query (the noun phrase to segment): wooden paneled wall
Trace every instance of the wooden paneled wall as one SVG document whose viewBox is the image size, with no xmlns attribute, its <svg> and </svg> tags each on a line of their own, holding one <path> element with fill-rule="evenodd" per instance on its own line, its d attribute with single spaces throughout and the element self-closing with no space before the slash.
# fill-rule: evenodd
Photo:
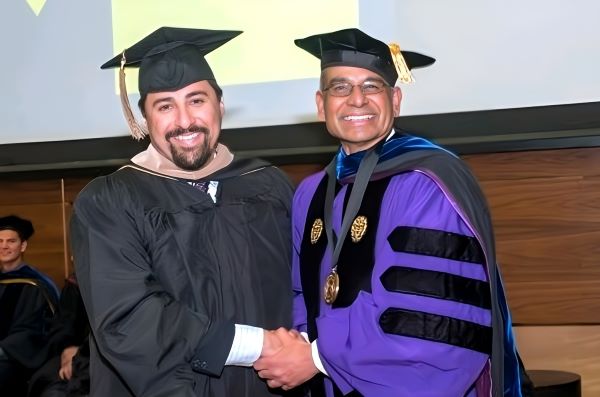
<svg viewBox="0 0 600 397">
<path fill-rule="evenodd" d="M 582 376 L 583 394 L 590 397 L 600 395 L 600 148 L 587 148 L 476 155 L 464 156 L 478 177 L 489 202 L 495 227 L 498 256 L 514 321 L 518 344 L 526 367 L 541 369 L 560 369 L 578 373 Z"/>
<path fill-rule="evenodd" d="M 29 241 L 24 260 L 50 276 L 60 288 L 63 284 L 66 277 L 72 270 L 72 265 L 69 252 L 67 227 L 73 201 L 78 191 L 88 182 L 87 178 L 66 180 L 58 178 L 49 179 L 41 178 L 22 180 L 3 180 L 0 173 L 0 216 L 14 214 L 32 220 L 35 232 Z"/>
<path fill-rule="evenodd" d="M 538 151 L 483 154 L 463 156 L 478 177 L 489 202 L 495 227 L 498 256 L 516 329 L 517 339 L 526 367 L 540 369 L 561 369 L 576 372 L 582 376 L 584 396 L 600 396 L 600 148 L 583 148 Z M 65 229 L 75 195 L 90 180 L 85 178 L 3 180 L 0 173 L 0 215 L 14 213 L 31 219 L 37 229 L 26 253 L 26 259 L 53 277 L 59 285 L 71 269 L 67 243 L 68 233 Z M 299 164 L 280 167 L 297 183 L 305 176 L 320 169 L 323 165 Z"/>
<path fill-rule="evenodd" d="M 515 322 L 522 324 L 552 325 L 561 324 L 600 324 L 600 148 L 493 154 L 466 157 L 480 181 L 489 201 L 495 226 L 499 261 L 502 267 Z"/>
</svg>

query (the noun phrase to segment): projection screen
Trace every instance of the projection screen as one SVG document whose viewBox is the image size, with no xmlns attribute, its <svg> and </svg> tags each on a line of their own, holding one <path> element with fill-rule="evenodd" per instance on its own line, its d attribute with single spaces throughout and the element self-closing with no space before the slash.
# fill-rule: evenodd
<svg viewBox="0 0 600 397">
<path fill-rule="evenodd" d="M 207 56 L 223 89 L 226 111 L 224 129 L 315 122 L 314 93 L 318 85 L 319 61 L 293 45 L 293 39 L 317 33 L 355 26 L 387 42 L 397 42 L 403 49 L 420 51 L 438 59 L 432 67 L 415 71 L 416 83 L 404 88 L 402 115 L 420 115 L 600 101 L 600 23 L 600 2 L 589 0 L 455 0 L 450 2 L 441 0 L 214 0 L 139 0 L 11 0 L 1 5 L 3 53 L 0 65 L 1 111 L 0 144 L 53 141 L 124 136 L 128 134 L 121 112 L 117 91 L 116 72 L 98 69 L 102 63 L 160 26 L 175 26 L 243 30 L 244 34 Z M 138 102 L 134 69 L 127 72 L 131 103 Z"/>
</svg>

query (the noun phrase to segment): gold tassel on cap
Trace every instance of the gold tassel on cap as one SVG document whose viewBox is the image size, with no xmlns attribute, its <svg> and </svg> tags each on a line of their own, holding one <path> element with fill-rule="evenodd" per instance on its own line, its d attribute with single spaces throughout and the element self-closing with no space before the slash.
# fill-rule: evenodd
<svg viewBox="0 0 600 397">
<path fill-rule="evenodd" d="M 123 52 L 120 65 L 119 78 L 119 82 L 120 96 L 122 108 L 123 112 L 131 133 L 132 137 L 138 141 L 144 139 L 148 134 L 147 128 L 146 128 L 138 123 L 131 109 L 129 101 L 126 87 L 124 66 L 126 62 L 125 52 Z"/>
<path fill-rule="evenodd" d="M 400 46 L 395 43 L 390 43 L 389 46 L 392 57 L 393 60 L 399 75 L 399 79 L 402 83 L 407 84 L 413 83 L 415 81 L 410 70 L 407 65 L 401 52 Z"/>
</svg>

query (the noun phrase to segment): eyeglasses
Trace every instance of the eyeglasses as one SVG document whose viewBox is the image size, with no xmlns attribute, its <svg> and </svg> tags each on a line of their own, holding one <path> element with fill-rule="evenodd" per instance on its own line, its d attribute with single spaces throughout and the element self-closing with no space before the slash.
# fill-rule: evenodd
<svg viewBox="0 0 600 397">
<path fill-rule="evenodd" d="M 349 96 L 352 92 L 354 87 L 359 87 L 363 95 L 371 95 L 379 93 L 383 91 L 386 87 L 390 86 L 383 81 L 377 80 L 371 80 L 358 84 L 353 84 L 349 82 L 345 81 L 335 82 L 331 84 L 322 90 L 324 92 L 329 92 L 332 96 L 339 97 L 344 97 Z"/>
</svg>

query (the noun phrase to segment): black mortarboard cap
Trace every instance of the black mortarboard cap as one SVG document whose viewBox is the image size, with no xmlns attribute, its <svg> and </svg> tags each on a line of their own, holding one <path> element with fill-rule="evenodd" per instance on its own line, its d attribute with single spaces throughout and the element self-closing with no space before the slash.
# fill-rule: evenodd
<svg viewBox="0 0 600 397">
<path fill-rule="evenodd" d="M 124 51 L 125 60 L 125 66 L 139 67 L 139 91 L 142 96 L 151 92 L 172 91 L 182 88 L 192 83 L 203 80 L 215 80 L 213 73 L 204 56 L 243 32 L 240 31 L 214 30 L 170 27 L 161 27 L 140 41 Z M 102 69 L 120 67 L 123 54 L 119 54 L 101 66 Z"/>
<path fill-rule="evenodd" d="M 410 77 L 410 69 L 428 66 L 435 62 L 434 58 L 415 52 L 400 50 L 398 45 L 394 44 L 389 45 L 368 35 L 357 28 L 350 28 L 328 33 L 314 35 L 293 41 L 297 46 L 305 50 L 321 60 L 321 69 L 333 66 L 353 66 L 368 69 L 382 76 L 389 85 L 395 85 L 398 75 L 397 67 L 402 72 L 404 68 Z"/>
<path fill-rule="evenodd" d="M 32 224 L 29 220 L 21 218 L 15 215 L 8 215 L 10 216 L 0 217 L 0 230 L 12 230 L 18 233 L 21 240 L 25 241 L 29 239 L 34 233 L 34 229 Z"/>
</svg>

